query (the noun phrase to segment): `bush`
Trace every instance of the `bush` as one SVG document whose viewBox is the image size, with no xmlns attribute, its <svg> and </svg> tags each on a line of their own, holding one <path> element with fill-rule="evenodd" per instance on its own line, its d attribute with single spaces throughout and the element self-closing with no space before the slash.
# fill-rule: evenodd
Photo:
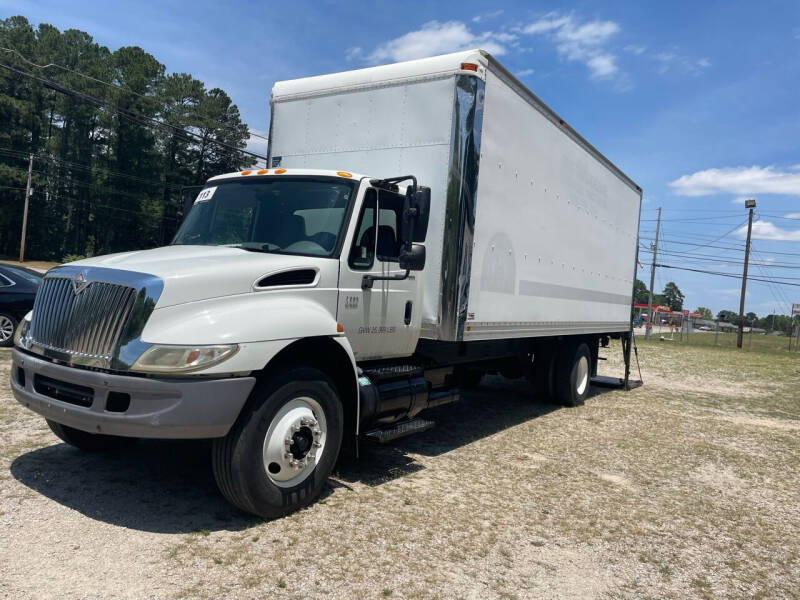
<svg viewBox="0 0 800 600">
<path fill-rule="evenodd" d="M 66 254 L 62 259 L 62 264 L 72 262 L 79 260 L 85 259 L 86 257 L 85 255 L 75 254 Z"/>
</svg>

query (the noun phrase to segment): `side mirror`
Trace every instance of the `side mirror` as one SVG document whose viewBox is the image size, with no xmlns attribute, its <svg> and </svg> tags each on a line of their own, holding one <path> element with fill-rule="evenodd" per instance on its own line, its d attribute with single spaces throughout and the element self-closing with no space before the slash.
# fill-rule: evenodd
<svg viewBox="0 0 800 600">
<path fill-rule="evenodd" d="M 403 231 L 402 235 L 403 241 L 411 243 L 416 242 L 425 242 L 429 219 L 431 191 L 429 187 L 419 187 L 416 192 L 412 193 L 409 189 L 405 199 L 403 214 Z"/>
<path fill-rule="evenodd" d="M 399 256 L 399 265 L 401 269 L 412 271 L 420 271 L 424 269 L 426 258 L 426 253 L 425 246 L 416 243 L 411 245 L 410 249 L 403 249 Z"/>
</svg>

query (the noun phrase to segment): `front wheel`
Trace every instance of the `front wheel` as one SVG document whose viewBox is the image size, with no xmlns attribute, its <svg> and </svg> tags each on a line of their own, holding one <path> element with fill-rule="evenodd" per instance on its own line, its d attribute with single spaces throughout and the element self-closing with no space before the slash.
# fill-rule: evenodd
<svg viewBox="0 0 800 600">
<path fill-rule="evenodd" d="M 275 378 L 260 382 L 254 389 L 248 406 L 226 437 L 214 440 L 212 447 L 213 472 L 220 491 L 233 504 L 242 510 L 269 519 L 278 518 L 309 504 L 318 497 L 336 462 L 343 436 L 343 409 L 334 384 L 322 372 L 308 368 L 292 368 Z"/>
<path fill-rule="evenodd" d="M 0 313 L 0 347 L 9 347 L 13 345 L 13 339 L 17 323 L 13 316 L 4 313 Z"/>
</svg>

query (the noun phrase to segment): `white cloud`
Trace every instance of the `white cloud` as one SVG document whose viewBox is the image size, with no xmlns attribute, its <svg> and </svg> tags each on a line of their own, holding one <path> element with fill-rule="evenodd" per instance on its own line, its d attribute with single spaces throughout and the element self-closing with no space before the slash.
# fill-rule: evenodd
<svg viewBox="0 0 800 600">
<path fill-rule="evenodd" d="M 626 45 L 623 49 L 626 51 L 636 55 L 641 55 L 647 50 L 647 46 L 635 45 Z"/>
<path fill-rule="evenodd" d="M 768 221 L 758 220 L 752 224 L 752 238 L 757 239 L 775 241 L 781 241 L 800 242 L 800 230 L 788 230 L 777 227 L 773 223 Z M 747 226 L 743 226 L 735 232 L 741 238 L 745 238 L 747 234 Z"/>
<path fill-rule="evenodd" d="M 509 33 L 488 31 L 474 34 L 465 23 L 458 21 L 443 22 L 431 21 L 422 25 L 420 29 L 412 31 L 383 43 L 366 57 L 367 61 L 374 64 L 410 60 L 480 47 L 495 55 L 502 55 L 506 53 L 506 45 L 515 40 L 517 36 Z M 363 56 L 363 52 L 359 52 L 358 56 Z"/>
<path fill-rule="evenodd" d="M 706 56 L 696 60 L 689 57 L 672 52 L 660 52 L 653 57 L 659 62 L 658 72 L 663 74 L 671 70 L 675 70 L 695 75 L 712 66 L 711 62 Z"/>
<path fill-rule="evenodd" d="M 790 213 L 783 215 L 783 218 L 788 219 L 800 219 L 800 212 L 796 213 Z"/>
<path fill-rule="evenodd" d="M 599 20 L 580 23 L 572 15 L 562 16 L 552 13 L 536 21 L 532 22 L 521 28 L 522 33 L 533 35 L 544 35 L 554 43 L 559 54 L 568 61 L 581 62 L 588 67 L 591 77 L 597 79 L 610 79 L 619 72 L 616 60 L 616 55 L 607 48 L 609 41 L 620 31 L 620 27 L 616 22 Z"/>
<path fill-rule="evenodd" d="M 520 78 L 528 76 L 534 73 L 534 69 L 530 68 L 529 69 L 525 69 L 518 72 L 516 74 L 517 77 Z"/>
<path fill-rule="evenodd" d="M 504 10 L 501 9 L 481 14 L 477 15 L 471 19 L 473 23 L 479 23 L 484 20 L 488 19 L 492 19 L 498 17 L 503 14 Z"/>
<path fill-rule="evenodd" d="M 743 206 L 745 202 L 745 200 L 750 199 L 746 196 L 739 196 L 730 201 L 734 204 Z"/>
<path fill-rule="evenodd" d="M 762 167 L 754 165 L 750 167 L 743 166 L 737 167 L 713 168 L 682 176 L 669 184 L 679 195 L 690 196 L 698 196 L 722 193 L 747 194 L 780 194 L 800 196 L 800 172 L 781 171 L 772 166 Z"/>
</svg>

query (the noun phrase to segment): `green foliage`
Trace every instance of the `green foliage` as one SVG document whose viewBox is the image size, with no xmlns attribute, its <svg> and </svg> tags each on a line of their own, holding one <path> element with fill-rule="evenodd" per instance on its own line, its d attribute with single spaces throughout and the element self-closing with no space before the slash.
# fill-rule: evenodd
<svg viewBox="0 0 800 600">
<path fill-rule="evenodd" d="M 59 68 L 37 70 L 15 53 L 3 53 L 4 64 L 43 77 L 108 103 L 103 106 L 54 90 L 28 77 L 0 68 L 0 187 L 0 244 L 0 254 L 13 255 L 18 251 L 24 194 L 25 181 L 29 154 L 35 154 L 28 225 L 26 257 L 55 260 L 157 246 L 170 241 L 183 213 L 182 187 L 203 184 L 210 175 L 252 167 L 253 159 L 241 153 L 248 139 L 247 127 L 229 96 L 219 88 L 207 90 L 202 82 L 187 74 L 166 74 L 166 69 L 155 57 L 138 47 L 123 47 L 113 52 L 94 42 L 89 34 L 74 29 L 61 32 L 47 23 L 34 28 L 22 15 L 0 20 L 0 46 L 14 49 L 35 64 L 56 64 L 119 87 L 106 85 Z M 151 118 L 174 125 L 174 130 L 146 122 Z M 198 135 L 196 140 L 185 134 L 184 130 Z M 222 147 L 220 141 L 235 149 Z"/>
<path fill-rule="evenodd" d="M 700 314 L 702 319 L 713 320 L 713 315 L 710 309 L 704 306 L 700 306 L 694 311 L 699 314 Z"/>
<path fill-rule="evenodd" d="M 679 311 L 683 309 L 684 296 L 678 287 L 674 282 L 667 282 L 662 293 L 664 298 L 664 304 L 674 311 Z"/>
<path fill-rule="evenodd" d="M 649 291 L 646 285 L 642 280 L 636 279 L 634 285 L 634 301 L 640 303 L 647 303 L 649 299 Z"/>
<path fill-rule="evenodd" d="M 77 254 L 66 254 L 61 260 L 62 264 L 64 263 L 68 263 L 84 259 L 86 257 L 85 255 Z"/>
</svg>

